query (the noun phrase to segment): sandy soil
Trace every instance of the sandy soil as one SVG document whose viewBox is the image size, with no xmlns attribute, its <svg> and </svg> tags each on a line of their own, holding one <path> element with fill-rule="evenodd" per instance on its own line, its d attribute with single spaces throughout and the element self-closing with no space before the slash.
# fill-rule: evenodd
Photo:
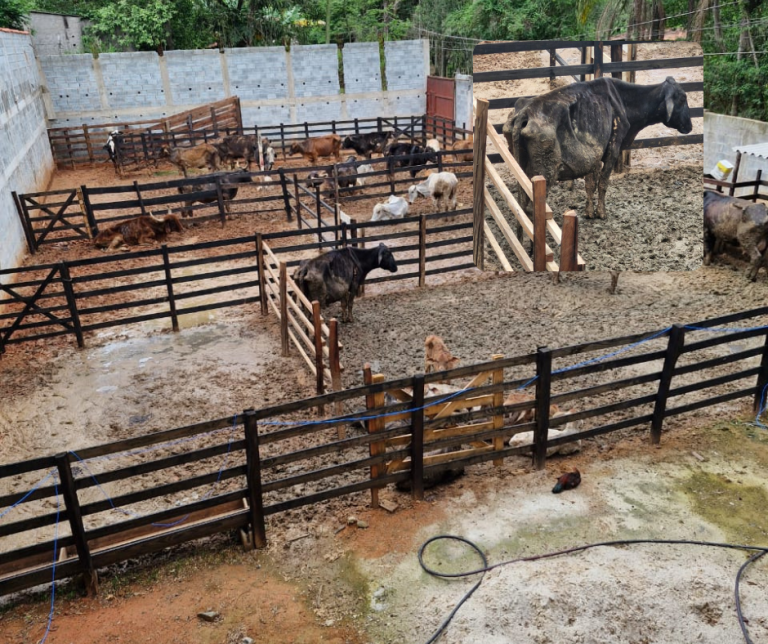
<svg viewBox="0 0 768 644">
<path fill-rule="evenodd" d="M 587 270 L 693 270 L 702 264 L 702 201 L 700 186 L 703 145 L 693 145 L 633 151 L 631 166 L 623 175 L 612 175 L 606 198 L 607 220 L 588 220 L 583 217 L 586 203 L 583 180 L 576 181 L 573 192 L 561 184 L 549 190 L 548 202 L 560 224 L 564 213 L 572 208 L 580 215 L 579 250 L 587 262 Z M 570 77 L 559 77 L 550 85 L 548 78 L 475 84 L 476 97 L 489 98 L 537 95 L 573 81 Z M 474 60 L 475 71 L 530 68 L 549 65 L 546 52 L 522 52 L 516 53 L 476 56 Z M 701 55 L 700 46 L 694 43 L 666 43 L 639 46 L 638 60 Z M 680 82 L 702 81 L 702 68 L 637 72 L 636 82 L 646 85 L 661 82 L 670 74 Z M 516 271 L 522 268 L 490 216 L 487 221 Z M 676 131 L 659 124 L 642 131 L 639 138 L 678 135 Z M 497 168 L 516 196 L 517 183 L 501 163 Z M 488 115 L 491 123 L 504 123 L 509 110 L 494 110 Z M 512 220 L 511 212 L 495 189 L 490 189 L 507 220 Z M 580 53 L 574 48 L 560 53 L 569 63 L 580 63 Z M 701 92 L 691 92 L 688 99 L 690 107 L 702 107 L 704 98 Z M 502 268 L 488 244 L 485 258 L 492 270 Z M 702 133 L 702 119 L 695 119 L 693 133 Z M 496 151 L 489 142 L 488 152 Z"/>
</svg>

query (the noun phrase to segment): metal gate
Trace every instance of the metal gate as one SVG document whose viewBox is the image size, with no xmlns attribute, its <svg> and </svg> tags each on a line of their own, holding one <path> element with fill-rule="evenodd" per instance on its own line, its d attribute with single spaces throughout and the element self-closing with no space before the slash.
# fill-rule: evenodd
<svg viewBox="0 0 768 644">
<path fill-rule="evenodd" d="M 453 79 L 434 76 L 428 76 L 427 83 L 427 114 L 430 116 L 439 116 L 454 121 L 455 99 L 455 82 Z"/>
</svg>

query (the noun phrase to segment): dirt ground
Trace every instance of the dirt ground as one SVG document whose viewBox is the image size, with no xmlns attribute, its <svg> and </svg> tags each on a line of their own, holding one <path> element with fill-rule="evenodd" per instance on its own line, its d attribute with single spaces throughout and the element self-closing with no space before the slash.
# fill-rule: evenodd
<svg viewBox="0 0 768 644">
<path fill-rule="evenodd" d="M 646 435 L 635 435 L 618 442 L 589 441 L 580 454 L 549 460 L 545 471 L 534 471 L 524 456 L 507 460 L 502 467 L 476 466 L 455 483 L 429 490 L 424 502 L 413 502 L 408 495 L 388 489 L 382 497 L 399 505 L 393 513 L 365 508 L 367 497 L 357 497 L 344 508 L 317 507 L 310 520 L 287 531 L 270 530 L 267 550 L 245 553 L 224 536 L 102 571 L 99 596 L 87 600 L 69 586 L 60 587 L 49 644 L 120 642 L 127 644 L 161 641 L 170 643 L 237 644 L 246 635 L 261 643 L 389 644 L 425 641 L 474 581 L 443 581 L 427 576 L 419 567 L 415 552 L 427 538 L 440 534 L 461 535 L 479 544 L 491 563 L 603 540 L 629 538 L 674 538 L 768 544 L 768 525 L 763 511 L 768 492 L 762 473 L 768 465 L 768 442 L 765 432 L 728 416 L 728 421 L 671 422 L 659 449 L 648 444 Z M 641 644 L 696 641 L 711 644 L 737 644 L 743 641 L 734 611 L 733 582 L 744 553 L 683 546 L 646 545 L 597 549 L 552 560 L 520 564 L 493 570 L 443 635 L 446 642 L 508 642 L 512 631 L 520 644 L 580 642 Z M 50 599 L 43 593 L 15 600 L 0 611 L 0 643 L 19 644 L 38 640 L 45 628 Z M 763 560 L 749 569 L 741 584 L 743 608 L 754 642 L 768 637 L 768 564 Z M 477 564 L 468 552 L 438 543 L 427 552 L 426 561 L 441 570 L 461 570 Z M 583 473 L 582 486 L 557 497 L 549 493 L 557 475 L 575 466 Z M 196 614 L 211 610 L 220 614 L 213 623 L 203 622 Z M 349 516 L 365 521 L 368 527 L 345 526 Z"/>
<path fill-rule="evenodd" d="M 577 180 L 571 192 L 562 183 L 549 190 L 548 201 L 560 226 L 565 212 L 573 208 L 579 215 L 579 249 L 587 264 L 587 270 L 619 270 L 668 271 L 691 270 L 701 265 L 703 248 L 702 237 L 703 200 L 700 188 L 702 170 L 703 146 L 698 144 L 633 151 L 631 165 L 622 175 L 612 174 L 606 197 L 607 218 L 603 220 L 588 220 L 583 217 L 586 202 L 583 180 Z M 573 81 L 570 77 L 557 77 L 551 88 L 548 78 L 475 84 L 475 96 L 486 99 L 540 94 Z M 548 54 L 539 51 L 477 56 L 473 59 L 475 72 L 548 66 Z M 677 42 L 638 46 L 638 59 L 672 58 L 701 55 L 701 48 L 695 43 Z M 679 82 L 702 81 L 702 68 L 684 68 L 672 70 L 637 71 L 636 82 L 642 84 L 660 83 L 670 74 Z M 497 226 L 488 216 L 489 225 L 515 270 L 522 268 Z M 659 124 L 642 131 L 638 138 L 679 135 L 676 131 Z M 513 194 L 517 195 L 517 183 L 501 163 L 497 167 Z M 488 119 L 493 123 L 504 123 L 510 110 L 490 111 Z M 688 92 L 688 103 L 690 108 L 703 106 L 703 93 Z M 574 48 L 560 53 L 570 64 L 580 63 L 580 52 Z M 513 215 L 494 187 L 490 189 L 507 220 Z M 486 260 L 492 269 L 502 268 L 491 247 L 486 245 Z M 693 135 L 703 132 L 703 119 L 693 119 Z M 488 153 L 496 151 L 489 142 Z"/>
</svg>

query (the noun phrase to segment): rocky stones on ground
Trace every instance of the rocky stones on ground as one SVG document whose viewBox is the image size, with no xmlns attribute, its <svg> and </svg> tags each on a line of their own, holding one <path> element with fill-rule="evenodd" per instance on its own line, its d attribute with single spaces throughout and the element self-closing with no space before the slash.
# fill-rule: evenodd
<svg viewBox="0 0 768 644">
<path fill-rule="evenodd" d="M 214 622 L 221 616 L 218 612 L 210 610 L 212 611 L 207 611 L 198 613 L 198 618 L 206 622 Z"/>
</svg>

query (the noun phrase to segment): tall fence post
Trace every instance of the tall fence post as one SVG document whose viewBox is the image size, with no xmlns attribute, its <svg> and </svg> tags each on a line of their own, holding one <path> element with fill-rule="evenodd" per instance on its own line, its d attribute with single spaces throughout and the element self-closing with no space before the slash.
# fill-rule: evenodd
<svg viewBox="0 0 768 644">
<path fill-rule="evenodd" d="M 585 66 L 587 59 L 587 46 L 583 44 L 580 48 L 580 64 Z M 581 82 L 586 81 L 586 73 L 581 73 L 580 78 Z"/>
<path fill-rule="evenodd" d="M 289 356 L 288 314 L 287 307 L 287 266 L 285 262 L 280 262 L 279 267 L 279 299 L 280 321 L 281 338 L 282 356 Z"/>
<path fill-rule="evenodd" d="M 660 444 L 662 427 L 670 388 L 676 363 L 684 345 L 685 333 L 685 327 L 679 324 L 675 324 L 670 331 L 669 339 L 655 402 L 651 426 L 651 444 Z"/>
<path fill-rule="evenodd" d="M 268 315 L 268 306 L 264 262 L 264 256 L 263 239 L 261 233 L 257 233 L 255 241 L 257 257 L 257 271 L 259 286 L 259 292 L 260 306 L 262 315 Z"/>
<path fill-rule="evenodd" d="M 495 411 L 493 415 L 493 430 L 499 430 L 504 428 L 504 415 L 503 411 Z M 500 390 L 493 393 L 493 405 L 494 409 L 499 410 L 504 404 L 504 391 Z M 501 385 L 504 381 L 504 373 L 503 368 L 496 368 L 492 374 L 492 385 Z M 500 451 L 504 449 L 504 436 L 493 437 L 494 451 Z M 497 467 L 503 465 L 503 458 L 493 459 L 493 465 Z M 493 354 L 492 361 L 500 360 L 505 357 L 501 354 Z"/>
<path fill-rule="evenodd" d="M 596 79 L 602 77 L 603 73 L 602 71 L 603 61 L 603 42 L 597 42 L 594 46 L 593 64 L 594 70 L 594 74 L 593 78 Z"/>
<path fill-rule="evenodd" d="M 550 90 L 553 86 L 556 78 L 554 71 L 557 63 L 556 56 L 556 49 L 549 49 L 549 60 L 550 74 L 549 78 Z"/>
<path fill-rule="evenodd" d="M 426 244 L 427 222 L 426 216 L 422 214 L 419 221 L 419 274 L 418 283 L 419 287 L 425 287 L 426 271 Z"/>
<path fill-rule="evenodd" d="M 88 125 L 84 123 L 82 127 L 89 161 L 92 162 L 94 161 L 93 151 L 91 138 Z"/>
<path fill-rule="evenodd" d="M 424 410 L 425 387 L 424 375 L 419 373 L 413 379 L 412 413 L 411 420 L 412 433 L 411 440 L 411 487 L 412 495 L 415 500 L 423 500 L 424 496 Z"/>
<path fill-rule="evenodd" d="M 23 207 L 22 202 L 16 191 L 12 191 L 12 195 L 27 243 L 31 255 L 36 254 L 36 245 L 31 223 L 28 219 L 28 214 Z"/>
<path fill-rule="evenodd" d="M 315 197 L 316 207 L 317 225 L 317 229 L 318 243 L 323 243 L 322 228 L 322 211 L 321 207 L 320 186 L 315 186 Z M 318 250 L 318 254 L 322 253 L 322 249 L 321 246 Z"/>
<path fill-rule="evenodd" d="M 754 410 L 757 414 L 761 409 L 763 401 L 763 391 L 768 384 L 768 334 L 767 332 L 761 360 L 760 369 L 757 377 L 755 397 L 754 398 Z M 766 402 L 768 402 L 768 391 L 766 391 Z"/>
<path fill-rule="evenodd" d="M 547 261 L 546 252 L 546 179 L 541 176 L 532 177 L 533 193 L 534 221 L 533 257 L 534 271 L 546 271 L 546 265 Z"/>
<path fill-rule="evenodd" d="M 546 347 L 538 347 L 536 358 L 537 371 L 536 388 L 536 414 L 534 434 L 533 459 L 535 468 L 539 470 L 545 468 L 546 454 L 546 445 L 548 438 L 551 390 L 552 351 Z"/>
<path fill-rule="evenodd" d="M 98 234 L 98 226 L 90 200 L 87 187 L 85 185 L 81 185 L 80 190 L 85 208 L 85 213 L 90 229 L 90 233 L 92 238 Z"/>
<path fill-rule="evenodd" d="M 488 113 L 489 101 L 482 99 L 477 99 L 474 126 L 473 161 L 473 259 L 474 263 L 480 270 L 484 270 L 485 224 L 485 202 L 484 197 L 486 148 Z"/>
<path fill-rule="evenodd" d="M 251 531 L 251 536 L 254 547 L 260 549 L 266 547 L 266 531 L 264 517 L 262 487 L 258 426 L 254 409 L 244 410 L 244 429 L 246 445 L 247 477 Z"/>
<path fill-rule="evenodd" d="M 78 347 L 83 349 L 84 343 L 81 323 L 78 312 L 76 300 L 68 265 L 64 260 L 58 263 L 66 298 Z"/>
<path fill-rule="evenodd" d="M 287 185 L 287 181 L 285 175 L 284 168 L 280 167 L 278 170 L 284 202 L 284 206 L 286 211 L 286 220 L 290 222 L 292 219 L 291 212 L 290 199 L 290 195 L 288 191 Z"/>
<path fill-rule="evenodd" d="M 280 122 L 280 130 L 281 148 L 284 161 L 287 157 L 286 158 L 285 141 L 285 137 L 284 124 Z"/>
<path fill-rule="evenodd" d="M 169 305 L 172 322 L 172 328 L 174 332 L 179 332 L 179 326 L 174 294 L 172 274 L 168 248 L 166 244 L 161 245 L 163 260 L 165 279 L 167 288 Z"/>
<path fill-rule="evenodd" d="M 338 319 L 332 318 L 329 322 L 329 339 L 328 343 L 329 349 L 329 366 L 331 377 L 331 383 L 333 391 L 341 391 L 342 387 L 341 375 L 340 352 L 341 347 L 338 338 Z M 337 435 L 340 440 L 344 439 L 346 434 L 344 424 L 337 426 Z M 343 411 L 342 403 L 336 403 L 335 414 L 338 416 L 342 415 Z"/>
<path fill-rule="evenodd" d="M 216 176 L 215 181 L 217 196 L 217 201 L 221 223 L 222 229 L 226 224 L 226 206 L 224 200 L 222 185 L 221 176 Z"/>
<path fill-rule="evenodd" d="M 565 213 L 563 221 L 563 225 L 560 254 L 560 264 L 559 268 L 560 272 L 568 272 L 578 270 L 577 257 L 578 259 L 578 218 L 576 212 L 572 210 Z"/>
<path fill-rule="evenodd" d="M 760 188 L 760 184 L 762 176 L 762 169 L 758 169 L 757 172 L 755 182 L 755 187 L 754 192 L 752 196 L 752 201 L 755 203 L 760 196 L 759 190 Z"/>
<path fill-rule="evenodd" d="M 312 301 L 312 315 L 314 327 L 315 360 L 316 374 L 316 385 L 317 395 L 323 395 L 324 391 L 324 362 L 323 347 L 321 309 L 319 301 Z"/>
<path fill-rule="evenodd" d="M 366 407 L 368 411 L 382 407 L 385 400 L 384 392 L 366 395 Z M 372 375 L 370 364 L 366 363 L 363 371 L 365 385 L 377 384 L 384 381 L 384 376 L 381 374 Z M 369 434 L 373 434 L 381 430 L 383 426 L 381 418 L 373 418 L 366 421 Z M 380 442 L 371 442 L 369 445 L 369 452 L 371 457 L 375 457 L 384 453 L 386 449 L 385 445 Z M 371 508 L 379 508 L 379 488 L 371 487 Z M 371 465 L 370 476 L 372 480 L 380 476 L 381 469 L 379 465 Z"/>
<path fill-rule="evenodd" d="M 64 499 L 66 513 L 77 552 L 79 562 L 83 572 L 86 588 L 89 595 L 95 595 L 98 590 L 98 578 L 92 559 L 83 523 L 81 510 L 69 461 L 68 453 L 60 453 L 55 456 L 61 487 L 61 494 Z M 58 553 L 54 554 L 58 559 Z"/>
<path fill-rule="evenodd" d="M 298 230 L 301 230 L 302 226 L 302 206 L 300 200 L 300 190 L 298 178 L 297 173 L 293 173 L 293 180 L 295 192 L 296 205 L 297 225 Z"/>
<path fill-rule="evenodd" d="M 619 44 L 620 45 L 615 45 L 611 44 L 610 47 L 611 63 L 619 63 L 623 61 L 623 46 Z M 622 79 L 622 71 L 616 72 L 611 72 L 611 77 L 613 78 Z"/>
</svg>

